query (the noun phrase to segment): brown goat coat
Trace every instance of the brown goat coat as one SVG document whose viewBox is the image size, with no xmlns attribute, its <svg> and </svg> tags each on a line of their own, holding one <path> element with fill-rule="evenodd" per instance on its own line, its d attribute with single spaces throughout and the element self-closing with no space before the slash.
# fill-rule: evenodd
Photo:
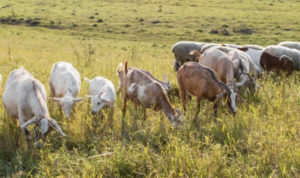
<svg viewBox="0 0 300 178">
<path fill-rule="evenodd" d="M 167 95 L 162 85 L 153 79 L 141 70 L 136 68 L 131 68 L 128 72 L 127 66 L 127 62 L 125 62 L 125 75 L 123 79 L 124 83 L 123 92 L 124 97 L 123 106 L 123 114 L 127 113 L 126 112 L 126 107 L 127 99 L 129 99 L 135 103 L 137 105 L 141 105 L 145 108 L 152 108 L 155 110 L 162 110 L 167 116 L 170 119 L 169 117 L 176 114 L 170 103 Z M 141 87 L 145 87 L 144 90 L 144 94 L 141 96 L 139 96 L 139 88 Z M 133 85 L 134 84 L 136 85 L 131 89 L 134 91 L 129 91 L 129 89 L 127 89 Z"/>
<path fill-rule="evenodd" d="M 233 89 L 234 75 L 235 71 L 234 66 L 232 61 L 224 52 L 217 50 L 213 49 L 209 49 L 200 56 L 199 63 L 212 69 L 215 71 L 220 80 L 228 85 Z"/>
<path fill-rule="evenodd" d="M 177 78 L 179 86 L 180 92 L 180 97 L 185 100 L 186 93 L 190 94 L 197 97 L 197 101 L 199 102 L 203 99 L 207 99 L 211 101 L 213 101 L 216 99 L 216 95 L 222 92 L 217 82 L 213 79 L 212 75 L 208 70 L 207 68 L 203 66 L 196 63 L 188 62 L 182 66 L 178 71 L 177 74 Z M 201 76 L 200 81 L 197 76 Z M 190 87 L 185 87 L 185 86 L 189 86 Z"/>
<path fill-rule="evenodd" d="M 225 84 L 220 81 L 214 71 L 200 64 L 193 62 L 188 62 L 179 68 L 177 74 L 177 78 L 180 92 L 180 96 L 184 110 L 186 110 L 185 106 L 186 102 L 186 95 L 189 94 L 197 97 L 197 101 L 198 105 L 194 120 L 200 112 L 200 100 L 206 99 L 210 101 L 214 101 L 214 110 L 216 116 L 217 102 L 217 96 L 223 92 L 230 94 L 231 92 L 229 88 Z"/>
<path fill-rule="evenodd" d="M 263 52 L 263 53 L 260 60 L 260 65 L 264 68 L 268 70 L 274 70 L 279 71 L 277 70 L 282 70 L 290 72 L 294 70 L 293 63 L 291 61 L 287 60 L 279 60 L 279 58 L 270 54 L 267 52 Z"/>
</svg>

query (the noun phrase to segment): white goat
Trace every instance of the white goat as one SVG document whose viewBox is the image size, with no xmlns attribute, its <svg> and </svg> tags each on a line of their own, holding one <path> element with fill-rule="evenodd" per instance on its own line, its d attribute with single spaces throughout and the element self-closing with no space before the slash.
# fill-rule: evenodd
<svg viewBox="0 0 300 178">
<path fill-rule="evenodd" d="M 243 51 L 249 55 L 252 62 L 253 64 L 254 62 L 255 66 L 253 69 L 257 71 L 255 72 L 260 75 L 262 73 L 263 69 L 260 64 L 261 57 L 263 53 L 264 48 L 256 45 L 244 45 L 239 48 L 238 49 L 242 51 Z"/>
<path fill-rule="evenodd" d="M 283 41 L 285 42 L 281 42 L 277 45 L 287 47 L 288 48 L 295 49 L 300 51 L 300 42 L 288 41 Z"/>
<path fill-rule="evenodd" d="M 67 118 L 69 118 L 72 106 L 77 102 L 78 102 L 84 99 L 82 98 L 77 98 L 77 96 L 80 90 L 80 75 L 76 69 L 72 66 L 72 64 L 65 62 L 59 62 L 55 64 L 54 63 L 51 73 L 49 83 L 51 91 L 52 100 L 59 103 L 61 107 L 62 107 Z"/>
<path fill-rule="evenodd" d="M 98 76 L 91 80 L 87 78 L 84 80 L 90 84 L 89 93 L 88 97 L 91 99 L 92 103 L 92 114 L 97 114 L 103 107 L 107 107 L 111 108 L 112 112 L 114 109 L 114 104 L 116 96 L 115 89 L 113 83 L 109 80 L 105 78 Z"/>
<path fill-rule="evenodd" d="M 30 145 L 31 137 L 27 127 L 32 124 L 36 124 L 41 129 L 35 128 L 35 139 L 37 142 L 40 138 L 45 141 L 46 136 L 52 128 L 59 132 L 62 136 L 66 136 L 57 122 L 49 116 L 47 105 L 46 106 L 47 100 L 46 91 L 44 87 L 41 82 L 37 80 L 27 71 L 23 69 L 16 69 L 10 73 L 5 85 L 5 89 L 2 98 L 4 106 L 8 113 L 14 117 L 19 119 L 21 127 L 25 135 L 27 143 L 28 149 L 32 148 Z M 37 144 L 36 147 L 40 147 L 43 145 Z"/>
</svg>

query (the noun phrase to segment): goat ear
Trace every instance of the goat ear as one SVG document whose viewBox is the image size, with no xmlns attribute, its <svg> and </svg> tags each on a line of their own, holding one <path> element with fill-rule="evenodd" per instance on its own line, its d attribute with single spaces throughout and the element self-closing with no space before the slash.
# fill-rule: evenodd
<svg viewBox="0 0 300 178">
<path fill-rule="evenodd" d="M 105 101 L 104 102 L 111 104 L 115 103 L 114 102 L 114 101 L 104 98 L 101 98 Z"/>
<path fill-rule="evenodd" d="M 73 102 L 79 102 L 83 100 L 83 98 L 73 98 Z"/>
<path fill-rule="evenodd" d="M 26 128 L 30 125 L 35 123 L 38 119 L 37 115 L 36 117 L 35 115 L 34 117 L 23 124 L 21 126 L 22 129 Z"/>
<path fill-rule="evenodd" d="M 64 100 L 61 98 L 51 98 L 49 99 L 56 102 L 60 102 Z"/>
<path fill-rule="evenodd" d="M 59 125 L 54 119 L 51 118 L 47 120 L 49 121 L 51 127 L 53 128 L 63 136 L 66 136 L 65 133 L 64 133 Z"/>
<path fill-rule="evenodd" d="M 93 95 L 87 95 L 85 96 L 89 98 L 89 99 L 93 98 Z"/>
<path fill-rule="evenodd" d="M 99 92 L 98 96 L 100 96 L 104 94 L 105 92 L 106 91 L 102 91 L 100 92 Z"/>
<path fill-rule="evenodd" d="M 243 51 L 244 51 L 244 52 L 248 50 L 248 48 L 246 47 L 240 47 L 236 49 L 239 49 L 237 50 Z"/>
<path fill-rule="evenodd" d="M 89 78 L 85 77 L 84 76 L 84 80 L 88 83 L 91 83 L 91 80 Z"/>
</svg>

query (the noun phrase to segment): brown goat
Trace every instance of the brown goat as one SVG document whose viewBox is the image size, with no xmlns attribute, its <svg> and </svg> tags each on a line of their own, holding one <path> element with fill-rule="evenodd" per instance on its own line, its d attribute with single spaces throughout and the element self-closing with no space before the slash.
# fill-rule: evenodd
<svg viewBox="0 0 300 178">
<path fill-rule="evenodd" d="M 236 97 L 236 93 L 218 79 L 216 73 L 212 70 L 200 64 L 193 62 L 187 62 L 178 69 L 177 75 L 178 85 L 179 83 L 180 96 L 182 103 L 183 109 L 186 110 L 185 106 L 186 98 L 186 93 L 197 97 L 197 108 L 194 120 L 198 115 L 200 111 L 200 100 L 206 99 L 210 101 L 214 101 L 214 111 L 215 117 L 217 114 L 217 106 L 219 98 L 229 96 L 227 103 L 232 113 L 236 115 L 236 106 L 235 101 Z"/>
<path fill-rule="evenodd" d="M 180 111 L 173 108 L 170 103 L 167 95 L 162 85 L 158 82 L 153 79 L 141 70 L 136 68 L 132 68 L 128 72 L 127 64 L 126 60 L 124 69 L 125 73 L 123 80 L 124 84 L 123 89 L 123 117 L 126 112 L 126 105 L 128 98 L 132 101 L 137 105 L 142 105 L 146 113 L 146 108 L 152 108 L 155 110 L 162 110 L 171 122 L 181 122 L 183 118 Z"/>
<path fill-rule="evenodd" d="M 260 64 L 264 69 L 269 70 L 277 71 L 281 70 L 286 71 L 290 73 L 294 70 L 293 64 L 289 59 L 284 56 L 280 58 L 276 56 L 274 56 L 269 53 L 264 51 L 261 56 L 260 60 Z"/>
</svg>

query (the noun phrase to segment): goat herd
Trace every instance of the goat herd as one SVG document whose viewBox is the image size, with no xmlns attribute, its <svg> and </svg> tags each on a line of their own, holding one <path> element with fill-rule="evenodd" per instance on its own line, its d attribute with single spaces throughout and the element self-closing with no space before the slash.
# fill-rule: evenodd
<svg viewBox="0 0 300 178">
<path fill-rule="evenodd" d="M 230 44 L 203 43 L 183 41 L 175 44 L 172 49 L 175 59 L 174 66 L 177 74 L 180 96 L 184 110 L 186 110 L 185 104 L 187 95 L 197 96 L 197 109 L 195 115 L 195 120 L 200 111 L 200 101 L 206 99 L 214 102 L 214 113 L 216 116 L 218 102 L 221 98 L 225 98 L 230 111 L 234 114 L 237 112 L 236 101 L 239 97 L 237 93 L 237 88 L 246 87 L 252 95 L 259 86 L 256 82 L 256 78 L 262 75 L 263 69 L 270 70 L 283 70 L 290 73 L 294 70 L 300 70 L 300 43 L 296 42 L 282 42 L 275 46 L 269 46 L 265 48 L 254 45 L 246 45 L 242 46 Z M 47 105 L 47 97 L 45 88 L 41 82 L 33 77 L 29 72 L 22 68 L 11 72 L 5 84 L 5 89 L 3 95 L 3 104 L 7 112 L 14 117 L 19 118 L 21 128 L 25 135 L 27 143 L 28 149 L 32 148 L 30 145 L 31 137 L 27 127 L 35 123 L 34 133 L 37 148 L 42 147 L 41 143 L 36 141 L 41 139 L 45 141 L 46 135 L 53 129 L 65 136 L 63 131 L 58 123 L 50 117 Z M 126 102 L 129 99 L 137 105 L 141 105 L 145 113 L 147 108 L 152 108 L 156 110 L 162 110 L 171 122 L 175 124 L 183 122 L 184 117 L 180 110 L 173 108 L 166 92 L 172 88 L 165 75 L 163 81 L 156 79 L 150 72 L 140 69 L 128 66 L 127 60 L 123 66 L 121 62 L 117 68 L 117 72 L 119 79 L 119 87 L 117 93 L 122 91 L 123 95 L 123 106 L 122 111 L 124 117 L 126 112 Z M 76 69 L 70 63 L 64 62 L 59 62 L 54 64 L 51 72 L 49 82 L 52 100 L 59 103 L 61 112 L 63 110 L 67 118 L 69 118 L 74 104 L 83 100 L 83 98 L 78 98 L 81 82 L 80 75 Z M 113 115 L 116 95 L 113 83 L 108 79 L 98 76 L 91 80 L 87 78 L 84 79 L 90 85 L 88 97 L 92 104 L 92 114 L 96 114 L 103 108 L 108 108 Z"/>
</svg>

